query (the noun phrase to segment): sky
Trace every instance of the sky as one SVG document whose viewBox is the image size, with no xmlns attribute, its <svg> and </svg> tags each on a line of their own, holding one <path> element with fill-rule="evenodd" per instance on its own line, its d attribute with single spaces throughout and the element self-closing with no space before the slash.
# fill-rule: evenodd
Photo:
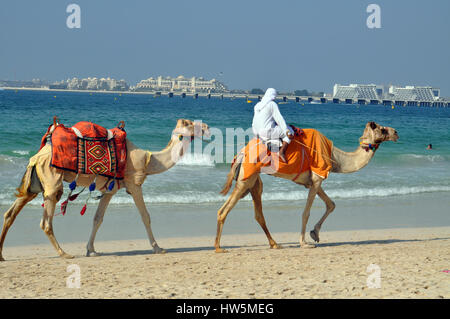
<svg viewBox="0 0 450 319">
<path fill-rule="evenodd" d="M 152 76 L 199 76 L 221 80 L 231 89 L 245 89 L 273 87 L 282 92 L 304 89 L 331 93 L 334 84 L 365 83 L 407 85 L 428 85 L 441 88 L 441 96 L 450 96 L 450 0 L 417 1 L 413 0 L 379 1 L 347 0 L 295 0 L 259 1 L 241 0 L 163 0 L 159 1 L 145 0 L 42 0 L 38 1 L 2 0 L 0 4 L 0 80 L 30 80 L 34 78 L 53 81 L 75 77 L 111 77 L 125 80 L 131 85 Z M 70 14 L 65 11 L 72 2 L 80 6 L 80 28 L 68 28 L 66 21 Z M 380 7 L 381 28 L 368 28 L 366 20 L 372 13 L 365 10 L 372 2 Z"/>
</svg>

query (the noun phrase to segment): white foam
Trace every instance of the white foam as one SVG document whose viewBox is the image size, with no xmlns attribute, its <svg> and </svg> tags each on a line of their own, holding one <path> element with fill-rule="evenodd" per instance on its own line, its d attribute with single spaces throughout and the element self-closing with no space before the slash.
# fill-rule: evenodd
<svg viewBox="0 0 450 319">
<path fill-rule="evenodd" d="M 29 155 L 30 151 L 20 150 L 14 150 L 11 152 L 17 154 L 22 155 Z"/>
<path fill-rule="evenodd" d="M 405 187 L 375 188 L 339 189 L 325 190 L 329 197 L 334 198 L 349 199 L 356 198 L 379 197 L 383 197 L 399 195 L 404 195 L 424 193 L 435 192 L 450 192 L 450 186 L 443 186 L 427 186 Z M 263 200 L 303 200 L 307 200 L 308 190 L 280 193 L 267 193 L 263 194 Z"/>
<path fill-rule="evenodd" d="M 437 186 L 387 187 L 344 189 L 325 189 L 326 193 L 333 199 L 353 199 L 405 195 L 436 192 L 450 192 L 450 185 L 439 185 Z M 149 204 L 196 204 L 223 203 L 227 197 L 222 196 L 217 192 L 207 191 L 209 192 L 195 191 L 177 193 L 170 193 L 153 195 L 148 193 L 146 195 L 144 189 L 144 201 Z M 286 201 L 307 200 L 308 190 L 304 190 L 279 192 L 279 191 L 272 192 L 266 191 L 263 195 L 263 201 Z M 134 205 L 133 198 L 122 191 L 113 197 L 111 201 L 111 205 Z M 11 205 L 15 198 L 13 194 L 15 190 L 9 189 L 7 192 L 0 193 L 0 205 Z M 83 194 L 75 201 L 78 203 L 84 202 L 87 194 Z M 35 199 L 30 204 L 36 206 L 42 204 L 40 199 Z M 95 200 L 89 200 L 90 205 L 95 205 L 99 202 Z M 251 196 L 249 195 L 242 199 L 244 201 L 251 201 Z M 92 196 L 100 195 L 98 193 Z"/>
<path fill-rule="evenodd" d="M 15 162 L 15 158 L 10 156 L 0 155 L 0 163 L 3 162 L 13 163 Z"/>
<path fill-rule="evenodd" d="M 428 154 L 430 155 L 414 154 L 403 154 L 398 157 L 405 159 L 406 160 L 407 160 L 420 163 L 421 162 L 431 162 L 433 163 L 446 161 L 446 157 L 445 157 L 441 155 L 434 155 Z"/>
<path fill-rule="evenodd" d="M 186 153 L 177 163 L 177 165 L 182 166 L 205 166 L 214 167 L 214 158 L 211 156 L 207 154 L 190 153 Z"/>
<path fill-rule="evenodd" d="M 326 190 L 327 194 L 332 198 L 350 199 L 355 198 L 381 197 L 436 192 L 450 192 L 450 186 L 441 185 L 443 186 L 429 186 L 401 187 L 383 188 L 336 190 Z M 228 198 L 214 192 L 202 192 L 193 192 L 172 194 L 144 195 L 144 201 L 147 203 L 153 203 L 168 204 L 173 203 L 177 204 L 214 203 L 222 203 Z M 300 191 L 272 192 L 267 192 L 263 193 L 263 200 L 268 201 L 307 200 L 308 190 Z M 131 197 L 120 194 L 112 198 L 111 204 L 132 204 L 134 203 Z M 251 201 L 251 196 L 246 196 L 242 201 Z"/>
</svg>

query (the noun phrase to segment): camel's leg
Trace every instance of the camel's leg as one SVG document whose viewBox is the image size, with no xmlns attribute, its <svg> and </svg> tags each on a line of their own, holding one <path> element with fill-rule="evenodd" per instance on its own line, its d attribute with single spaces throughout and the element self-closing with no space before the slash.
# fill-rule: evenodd
<svg viewBox="0 0 450 319">
<path fill-rule="evenodd" d="M 262 202 L 261 198 L 263 190 L 263 185 L 260 177 L 259 176 L 254 186 L 250 190 L 251 195 L 253 200 L 255 216 L 256 221 L 260 224 L 267 237 L 269 242 L 270 248 L 281 248 L 281 246 L 276 243 L 271 236 L 266 224 L 262 208 Z"/>
<path fill-rule="evenodd" d="M 306 226 L 310 215 L 310 211 L 311 207 L 320 187 L 321 183 L 323 179 L 318 176 L 317 175 L 312 173 L 311 176 L 312 184 L 309 191 L 306 204 L 302 215 L 302 226 L 301 231 L 300 246 L 303 248 L 311 248 L 315 247 L 315 245 L 307 243 L 305 239 Z"/>
<path fill-rule="evenodd" d="M 63 184 L 64 174 L 62 170 L 55 168 L 51 166 L 51 152 L 48 152 L 37 158 L 37 162 L 35 166 L 37 174 L 44 190 L 44 206 L 43 215 L 40 226 L 59 255 L 64 258 L 73 258 L 73 256 L 64 252 L 59 245 L 54 235 L 52 223 L 55 210 L 56 204 L 60 199 L 63 194 Z M 48 150 L 49 145 L 47 145 L 40 151 Z"/>
<path fill-rule="evenodd" d="M 249 189 L 250 185 L 255 182 L 256 178 L 249 178 L 249 180 L 245 181 L 238 180 L 233 191 L 229 197 L 223 205 L 218 211 L 217 220 L 217 230 L 215 242 L 215 253 L 222 253 L 227 251 L 221 248 L 220 247 L 220 240 L 225 220 L 228 214 L 236 204 L 241 198 L 244 193 Z"/>
<path fill-rule="evenodd" d="M 58 201 L 62 194 L 62 190 L 56 197 L 56 200 L 52 197 L 54 196 L 45 198 L 44 203 L 44 212 L 43 217 L 40 224 L 41 228 L 47 236 L 57 252 L 60 257 L 67 258 L 73 258 L 73 256 L 65 253 L 59 245 L 54 235 L 53 231 L 52 222 L 57 201 Z"/>
<path fill-rule="evenodd" d="M 310 237 L 317 242 L 319 242 L 319 232 L 323 223 L 330 213 L 334 210 L 336 205 L 335 204 L 328 196 L 324 191 L 322 187 L 319 187 L 317 194 L 318 194 L 321 199 L 325 202 L 326 206 L 326 211 L 325 213 L 315 226 L 314 228 L 315 229 L 310 232 Z"/>
<path fill-rule="evenodd" d="M 158 246 L 151 229 L 151 223 L 150 216 L 145 205 L 142 192 L 142 188 L 137 185 L 131 189 L 127 189 L 131 194 L 138 209 L 147 232 L 151 246 L 153 247 L 154 253 L 165 253 L 166 251 Z"/>
<path fill-rule="evenodd" d="M 96 234 L 103 220 L 104 215 L 107 207 L 113 195 L 113 194 L 109 193 L 105 193 L 101 199 L 98 206 L 93 222 L 93 226 L 89 241 L 87 245 L 87 251 L 86 256 L 91 257 L 100 255 L 96 251 L 95 253 L 94 244 Z"/>
<path fill-rule="evenodd" d="M 4 215 L 4 221 L 2 231 L 0 237 L 0 261 L 4 261 L 2 254 L 3 245 L 6 237 L 7 232 L 12 225 L 15 219 L 19 213 L 26 204 L 37 196 L 37 194 L 28 193 L 24 196 L 16 199 L 12 206 L 8 210 Z"/>
<path fill-rule="evenodd" d="M 223 205 L 218 211 L 217 220 L 217 229 L 215 243 L 215 252 L 217 253 L 221 253 L 226 252 L 226 250 L 221 248 L 220 247 L 220 240 L 225 220 L 228 214 L 236 204 L 239 200 L 241 197 L 241 193 L 239 189 L 235 188 L 234 188 L 233 192 Z"/>
</svg>

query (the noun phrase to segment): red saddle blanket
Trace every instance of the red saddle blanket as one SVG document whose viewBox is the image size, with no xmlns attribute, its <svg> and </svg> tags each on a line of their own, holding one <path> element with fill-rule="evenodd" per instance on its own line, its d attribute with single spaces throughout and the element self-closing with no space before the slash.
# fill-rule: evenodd
<svg viewBox="0 0 450 319">
<path fill-rule="evenodd" d="M 286 163 L 279 159 L 279 154 L 274 152 L 270 152 L 260 139 L 254 138 L 240 151 L 244 153 L 244 158 L 242 162 L 242 167 L 244 171 L 244 180 L 256 173 L 263 172 L 269 174 L 279 173 L 292 175 L 294 180 L 302 173 L 306 171 L 311 171 L 324 178 L 327 178 L 332 166 L 331 154 L 333 143 L 317 130 L 313 129 L 300 129 L 293 127 L 295 134 L 288 147 L 285 153 Z"/>
<path fill-rule="evenodd" d="M 94 174 L 123 180 L 127 156 L 126 143 L 126 133 L 123 129 L 118 127 L 108 130 L 101 126 L 91 122 L 82 121 L 76 124 L 71 128 L 66 127 L 62 124 L 58 124 L 51 135 L 52 155 L 51 165 L 57 168 L 74 172 L 80 174 Z M 45 145 L 46 140 L 50 128 L 42 139 L 41 148 Z"/>
</svg>

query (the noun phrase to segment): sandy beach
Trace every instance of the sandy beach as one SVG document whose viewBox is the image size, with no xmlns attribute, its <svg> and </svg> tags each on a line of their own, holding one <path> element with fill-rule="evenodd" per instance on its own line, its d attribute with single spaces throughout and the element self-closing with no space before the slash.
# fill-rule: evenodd
<svg viewBox="0 0 450 319">
<path fill-rule="evenodd" d="M 5 247 L 4 252 L 5 262 L 0 263 L 0 298 L 450 298 L 450 227 L 431 227 L 427 228 L 415 228 L 322 232 L 320 245 L 313 249 L 300 249 L 298 242 L 298 233 L 273 233 L 274 238 L 284 247 L 279 250 L 269 249 L 264 234 L 234 235 L 223 235 L 222 243 L 229 253 L 217 254 L 213 251 L 213 236 L 195 237 L 165 238 L 159 240 L 159 245 L 167 250 L 167 254 L 157 255 L 152 253 L 146 240 L 98 241 L 95 248 L 104 255 L 97 257 L 84 257 L 86 243 L 67 243 L 62 246 L 67 252 L 75 255 L 74 259 L 62 259 L 57 256 L 50 244 L 27 246 Z M 80 273 L 80 288 L 67 288 L 67 279 L 76 272 L 68 265 L 78 265 Z M 379 274 L 379 281 L 373 280 L 368 280 Z M 373 263 L 379 268 L 368 268 Z"/>
<path fill-rule="evenodd" d="M 450 297 L 450 80 L 448 76 L 450 45 L 448 41 L 450 1 L 381 1 L 377 3 L 353 1 L 236 1 L 81 1 L 71 2 L 2 0 L 0 22 L 0 103 L 0 298 L 19 318 L 23 300 L 48 315 L 62 305 L 62 314 L 92 314 L 91 309 L 136 315 L 187 318 L 223 317 L 284 318 L 303 316 L 310 306 L 314 317 L 328 310 L 339 316 L 335 304 L 343 304 L 342 314 L 393 313 L 391 305 L 398 304 L 402 315 L 422 303 L 445 304 Z"/>
</svg>

